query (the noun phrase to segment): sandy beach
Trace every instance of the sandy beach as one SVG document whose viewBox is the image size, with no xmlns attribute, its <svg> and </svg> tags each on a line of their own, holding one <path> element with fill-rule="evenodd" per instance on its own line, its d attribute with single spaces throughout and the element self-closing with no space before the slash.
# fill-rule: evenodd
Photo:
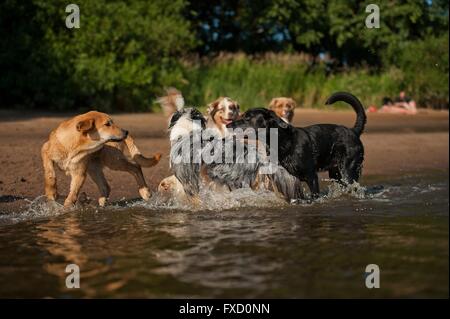
<svg viewBox="0 0 450 319">
<path fill-rule="evenodd" d="M 429 171 L 440 171 L 448 175 L 449 148 L 449 120 L 447 111 L 431 111 L 425 110 L 414 116 L 379 114 L 368 114 L 368 123 L 362 138 L 366 151 L 363 176 L 378 175 L 388 176 Z M 43 173 L 40 155 L 40 148 L 47 138 L 49 133 L 59 122 L 72 115 L 34 114 L 25 114 L 17 112 L 0 111 L 0 213 L 20 210 L 30 200 L 43 194 Z M 156 168 L 144 168 L 144 174 L 151 189 L 154 190 L 160 180 L 170 174 L 168 162 L 169 146 L 167 134 L 167 121 L 162 114 L 143 113 L 145 114 L 117 114 L 112 116 L 118 125 L 130 131 L 141 151 L 147 155 L 157 152 L 163 152 L 163 158 Z M 297 109 L 294 120 L 295 126 L 305 126 L 318 123 L 333 123 L 353 126 L 355 115 L 352 111 L 332 111 Z M 106 170 L 106 175 L 112 188 L 111 200 L 139 197 L 133 176 L 126 173 Z M 67 194 L 69 178 L 58 172 L 58 188 L 61 195 Z M 82 190 L 90 197 L 97 198 L 97 188 L 88 178 Z"/>
</svg>

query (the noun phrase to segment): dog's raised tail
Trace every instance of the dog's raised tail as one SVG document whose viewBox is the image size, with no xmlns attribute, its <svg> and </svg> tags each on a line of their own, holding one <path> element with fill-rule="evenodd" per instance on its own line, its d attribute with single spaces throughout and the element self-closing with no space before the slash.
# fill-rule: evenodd
<svg viewBox="0 0 450 319">
<path fill-rule="evenodd" d="M 136 163 L 142 167 L 151 167 L 157 165 L 161 157 L 161 153 L 157 153 L 153 156 L 149 158 L 142 155 L 138 148 L 135 144 L 134 141 L 130 135 L 128 135 L 126 139 L 124 141 L 129 151 L 132 158 Z"/>
<path fill-rule="evenodd" d="M 161 104 L 162 107 L 165 113 L 171 113 L 173 112 L 182 110 L 184 108 L 185 104 L 184 98 L 181 92 L 175 88 L 171 87 L 166 89 L 166 96 L 160 97 L 157 99 L 157 103 Z M 167 114 L 170 115 L 172 114 Z"/>
<path fill-rule="evenodd" d="M 353 128 L 354 132 L 359 136 L 361 135 L 364 129 L 367 119 L 364 108 L 362 104 L 357 97 L 347 92 L 336 92 L 329 97 L 325 103 L 327 105 L 333 104 L 338 101 L 342 101 L 350 104 L 355 111 L 357 115 L 356 123 Z"/>
</svg>

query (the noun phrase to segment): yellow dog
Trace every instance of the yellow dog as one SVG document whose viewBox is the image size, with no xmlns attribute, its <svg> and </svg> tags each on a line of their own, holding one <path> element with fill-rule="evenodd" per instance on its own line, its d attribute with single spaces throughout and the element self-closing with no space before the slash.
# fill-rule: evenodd
<svg viewBox="0 0 450 319">
<path fill-rule="evenodd" d="M 88 173 L 100 191 L 99 205 L 104 206 L 110 193 L 110 188 L 103 173 L 103 167 L 106 166 L 113 170 L 127 171 L 135 177 L 139 188 L 139 193 L 144 200 L 148 200 L 151 195 L 144 178 L 141 167 L 150 167 L 156 165 L 162 156 L 157 152 L 152 158 L 143 157 L 128 132 L 118 127 L 108 114 L 95 111 L 91 111 L 72 118 L 63 122 L 50 133 L 49 140 L 42 146 L 41 153 L 44 168 L 45 180 L 45 194 L 49 200 L 56 200 L 57 196 L 56 178 L 54 164 L 71 176 L 70 191 L 64 203 L 64 207 L 71 207 L 77 200 L 79 192 Z M 132 157 L 132 161 L 127 158 L 124 153 L 126 145 Z"/>
</svg>

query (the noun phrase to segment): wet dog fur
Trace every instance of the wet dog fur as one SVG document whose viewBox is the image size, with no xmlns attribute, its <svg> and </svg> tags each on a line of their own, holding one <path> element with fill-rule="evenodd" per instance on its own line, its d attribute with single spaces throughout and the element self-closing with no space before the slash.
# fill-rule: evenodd
<svg viewBox="0 0 450 319">
<path fill-rule="evenodd" d="M 48 141 L 41 147 L 41 155 L 44 167 L 45 189 L 46 198 L 53 201 L 58 198 L 55 169 L 55 165 L 71 177 L 70 190 L 64 203 L 64 207 L 71 207 L 76 203 L 80 190 L 84 183 L 86 175 L 90 176 L 100 191 L 99 205 L 104 206 L 111 191 L 103 172 L 105 166 L 111 169 L 129 172 L 135 177 L 139 188 L 139 193 L 144 200 L 149 200 L 150 192 L 143 176 L 141 166 L 148 167 L 154 166 L 159 162 L 161 154 L 155 154 L 152 158 L 147 158 L 142 155 L 127 131 L 120 128 L 116 125 L 108 114 L 95 111 L 91 111 L 72 118 L 63 122 L 51 132 Z M 133 160 L 129 160 L 124 153 L 127 147 Z"/>
<path fill-rule="evenodd" d="M 159 189 L 169 193 L 185 195 L 191 202 L 198 203 L 200 200 L 198 196 L 202 184 L 229 191 L 244 187 L 250 187 L 254 189 L 262 188 L 271 190 L 288 201 L 303 198 L 299 181 L 284 168 L 267 162 L 266 151 L 260 152 L 258 148 L 258 142 L 239 139 L 234 136 L 228 136 L 223 139 L 208 139 L 200 141 L 200 148 L 194 146 L 194 130 L 208 130 L 205 119 L 200 112 L 193 108 L 186 108 L 175 113 L 172 118 L 169 127 L 171 144 L 171 166 L 175 179 L 171 176 L 163 180 L 160 184 Z M 204 163 L 204 161 L 196 164 L 193 160 L 195 156 L 202 156 L 201 152 L 205 149 L 206 143 L 221 143 L 221 162 Z M 182 145 L 190 145 L 190 161 L 186 163 L 177 163 L 172 160 L 181 153 Z M 250 163 L 245 159 L 251 149 L 256 155 L 255 163 Z M 237 143 L 241 143 L 243 154 L 236 155 L 234 151 L 226 148 L 235 148 Z M 261 169 L 266 165 L 272 165 L 272 174 L 262 174 Z M 233 161 L 225 163 L 225 154 L 233 154 Z M 214 149 L 213 145 L 209 145 L 209 149 Z M 232 140 L 227 142 L 227 138 Z M 182 192 L 179 187 L 183 187 Z"/>
<path fill-rule="evenodd" d="M 330 178 L 337 180 L 342 183 L 349 184 L 359 180 L 361 173 L 364 156 L 364 148 L 360 138 L 366 122 L 366 117 L 364 108 L 359 100 L 351 94 L 346 92 L 338 92 L 331 95 L 325 104 L 332 104 L 338 101 L 343 101 L 351 105 L 357 115 L 356 123 L 353 128 L 348 128 L 341 125 L 329 124 L 319 124 L 301 128 L 294 127 L 282 120 L 273 111 L 263 108 L 253 109 L 244 113 L 242 118 L 228 125 L 231 128 L 251 128 L 255 129 L 262 128 L 277 128 L 279 137 L 278 152 L 280 163 L 290 174 L 307 183 L 313 197 L 317 197 L 319 193 L 318 171 L 328 171 Z M 269 136 L 265 140 L 270 141 Z"/>
</svg>

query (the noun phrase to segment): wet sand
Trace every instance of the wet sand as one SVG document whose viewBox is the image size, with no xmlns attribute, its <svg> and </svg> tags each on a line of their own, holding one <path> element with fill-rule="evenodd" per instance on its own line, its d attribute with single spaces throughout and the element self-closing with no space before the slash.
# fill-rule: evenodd
<svg viewBox="0 0 450 319">
<path fill-rule="evenodd" d="M 448 174 L 449 146 L 449 120 L 447 111 L 422 111 L 416 116 L 382 114 L 368 114 L 368 123 L 362 138 L 366 151 L 363 174 L 363 182 L 364 176 L 377 175 L 385 176 L 422 173 L 432 171 L 442 171 L 442 174 Z M 16 112 L 0 111 L 0 213 L 19 210 L 27 205 L 27 201 L 43 194 L 43 173 L 40 155 L 40 147 L 46 140 L 50 131 L 57 126 L 59 122 L 72 115 L 39 114 L 35 113 L 27 114 Z M 118 125 L 130 131 L 141 151 L 147 155 L 161 151 L 164 155 L 158 166 L 151 168 L 144 168 L 144 174 L 151 189 L 155 189 L 161 179 L 170 175 L 168 163 L 169 146 L 166 129 L 167 121 L 163 115 L 147 113 L 143 114 L 119 114 L 112 116 Z M 296 110 L 294 125 L 303 126 L 319 123 L 333 123 L 353 126 L 355 115 L 352 111 Z M 111 201 L 125 198 L 130 199 L 138 197 L 137 187 L 133 177 L 126 173 L 106 170 L 105 174 L 112 188 Z M 69 178 L 58 171 L 58 189 L 61 196 L 68 193 Z M 96 198 L 98 193 L 92 181 L 88 179 L 82 190 L 91 198 Z"/>
</svg>

